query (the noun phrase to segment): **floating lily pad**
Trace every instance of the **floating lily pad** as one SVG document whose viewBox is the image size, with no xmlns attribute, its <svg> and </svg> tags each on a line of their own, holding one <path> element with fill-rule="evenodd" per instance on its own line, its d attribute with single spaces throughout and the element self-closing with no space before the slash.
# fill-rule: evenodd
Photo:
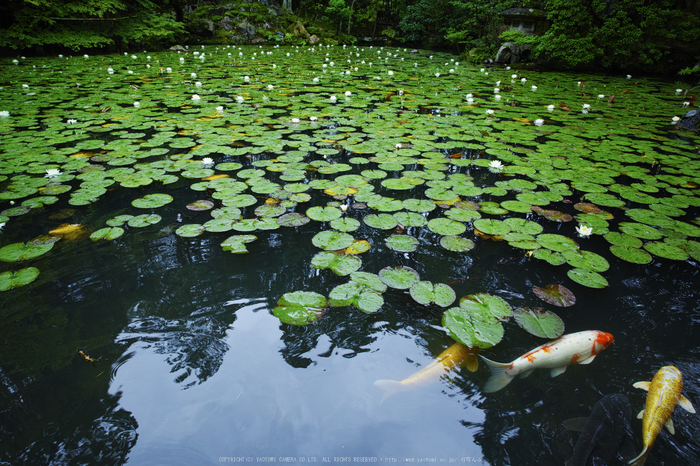
<svg viewBox="0 0 700 466">
<path fill-rule="evenodd" d="M 103 240 L 113 240 L 123 235 L 124 229 L 120 227 L 109 227 L 100 229 L 94 232 L 90 235 L 90 239 L 94 241 Z"/>
<path fill-rule="evenodd" d="M 313 220 L 318 221 L 328 222 L 333 220 L 342 216 L 342 211 L 335 207 L 326 207 L 314 206 L 316 207 L 311 207 L 306 211 L 306 215 Z"/>
<path fill-rule="evenodd" d="M 504 335 L 504 329 L 502 323 L 496 320 L 485 322 L 477 318 L 468 310 L 461 307 L 452 307 L 443 313 L 442 324 L 446 329 L 448 334 L 455 340 L 471 348 L 477 347 L 483 349 L 492 347 L 501 341 Z"/>
<path fill-rule="evenodd" d="M 609 268 L 609 264 L 607 260 L 601 256 L 595 253 L 578 249 L 569 249 L 562 252 L 562 254 L 569 264 L 574 267 L 587 269 L 599 272 L 606 272 Z"/>
<path fill-rule="evenodd" d="M 139 208 L 147 209 L 158 208 L 163 206 L 173 201 L 173 197 L 167 194 L 156 193 L 152 194 L 148 194 L 141 198 L 132 201 L 132 206 Z"/>
<path fill-rule="evenodd" d="M 198 224 L 186 224 L 188 225 L 183 225 L 178 228 L 175 232 L 175 234 L 181 237 L 195 237 L 201 235 L 206 229 L 205 225 Z"/>
<path fill-rule="evenodd" d="M 564 213 L 556 210 L 551 210 L 543 209 L 538 206 L 533 206 L 532 211 L 540 215 L 549 220 L 558 222 L 562 223 L 565 222 L 569 222 L 573 220 L 573 217 L 569 214 Z"/>
<path fill-rule="evenodd" d="M 20 243 L 13 243 L 0 248 L 0 261 L 7 262 L 15 262 L 33 259 L 49 252 L 53 247 L 54 243 L 44 244 Z"/>
<path fill-rule="evenodd" d="M 27 267 L 14 272 L 8 271 L 0 273 L 0 291 L 6 291 L 26 285 L 34 281 L 39 276 L 40 270 L 34 267 Z"/>
<path fill-rule="evenodd" d="M 212 209 L 214 206 L 214 202 L 207 200 L 198 200 L 193 202 L 186 205 L 186 209 L 194 211 L 204 211 Z"/>
<path fill-rule="evenodd" d="M 513 313 L 512 307 L 504 300 L 497 296 L 486 293 L 477 293 L 460 298 L 460 308 L 467 310 L 476 318 L 485 322 L 496 320 L 501 321 L 506 321 L 512 317 Z"/>
<path fill-rule="evenodd" d="M 577 249 L 578 247 L 577 243 L 572 239 L 562 235 L 556 234 L 541 234 L 537 236 L 537 242 L 544 248 L 559 252 L 562 252 L 569 249 Z"/>
<path fill-rule="evenodd" d="M 156 214 L 143 214 L 130 218 L 127 222 L 128 226 L 136 228 L 146 227 L 157 223 L 161 221 L 162 217 Z"/>
<path fill-rule="evenodd" d="M 465 252 L 470 250 L 474 248 L 475 246 L 474 242 L 466 238 L 459 236 L 442 236 L 440 239 L 440 245 L 444 248 L 450 251 L 459 252 Z"/>
<path fill-rule="evenodd" d="M 566 260 L 561 253 L 557 252 L 547 249 L 538 249 L 533 252 L 532 257 L 541 260 L 545 261 L 552 265 L 558 266 L 566 263 Z"/>
<path fill-rule="evenodd" d="M 409 289 L 412 285 L 420 280 L 419 274 L 412 268 L 405 266 L 397 266 L 393 267 L 389 266 L 382 269 L 378 274 L 381 281 L 389 287 L 397 289 Z"/>
<path fill-rule="evenodd" d="M 373 313 L 380 309 L 384 302 L 384 300 L 381 294 L 365 287 L 358 283 L 352 281 L 338 286 L 329 292 L 329 301 L 330 305 L 336 307 L 353 305 L 360 310 L 366 313 Z"/>
<path fill-rule="evenodd" d="M 456 295 L 453 289 L 448 285 L 440 283 L 434 284 L 427 281 L 420 281 L 411 285 L 409 292 L 413 299 L 420 304 L 427 305 L 434 303 L 441 307 L 448 307 L 455 301 Z"/>
<path fill-rule="evenodd" d="M 576 299 L 573 293 L 567 288 L 559 284 L 550 284 L 542 287 L 533 286 L 533 291 L 537 297 L 550 304 L 560 307 L 570 307 L 576 303 Z"/>
<path fill-rule="evenodd" d="M 466 231 L 466 226 L 463 224 L 454 220 L 446 218 L 436 218 L 428 221 L 428 228 L 435 233 L 440 235 L 451 236 L 456 236 L 460 235 Z"/>
<path fill-rule="evenodd" d="M 381 214 L 369 214 L 363 218 L 364 223 L 373 228 L 384 230 L 388 230 L 392 229 L 398 225 L 398 223 L 394 216 L 390 214 L 383 213 Z"/>
<path fill-rule="evenodd" d="M 422 215 L 418 213 L 414 212 L 398 212 L 393 215 L 398 223 L 407 227 L 420 227 L 424 226 L 427 222 L 426 218 Z"/>
<path fill-rule="evenodd" d="M 354 255 L 346 255 L 341 252 L 335 251 L 325 251 L 317 253 L 312 259 L 311 263 L 314 268 L 321 269 L 329 269 L 338 275 L 342 276 L 347 275 L 358 270 L 361 266 L 362 262 L 361 259 Z"/>
<path fill-rule="evenodd" d="M 413 252 L 417 249 L 419 243 L 418 239 L 411 236 L 405 235 L 392 235 L 385 239 L 387 246 L 391 249 L 395 251 L 408 253 Z"/>
<path fill-rule="evenodd" d="M 234 254 L 241 254 L 249 252 L 246 246 L 246 244 L 257 240 L 257 237 L 253 235 L 233 235 L 228 238 L 221 243 L 222 249 L 226 251 L 230 252 Z"/>
<path fill-rule="evenodd" d="M 294 212 L 295 213 L 291 213 L 285 214 L 277 218 L 277 222 L 278 222 L 280 226 L 294 227 L 302 226 L 306 224 L 311 220 L 309 218 L 302 214 Z"/>
<path fill-rule="evenodd" d="M 652 240 L 657 240 L 662 238 L 663 234 L 658 230 L 652 226 L 647 225 L 638 223 L 622 222 L 618 225 L 621 232 L 641 239 Z"/>
<path fill-rule="evenodd" d="M 604 288 L 608 286 L 607 280 L 600 274 L 591 270 L 585 269 L 575 268 L 568 271 L 567 274 L 572 280 L 584 286 L 592 288 Z"/>
<path fill-rule="evenodd" d="M 328 305 L 326 298 L 318 293 L 305 291 L 297 291 L 286 293 L 282 296 L 273 310 L 273 314 L 284 323 L 292 325 L 306 325 L 319 320 L 323 316 Z"/>
<path fill-rule="evenodd" d="M 343 250 L 344 254 L 354 255 L 363 253 L 368 251 L 371 247 L 370 243 L 365 240 L 355 240 L 351 245 Z"/>
<path fill-rule="evenodd" d="M 540 338 L 555 339 L 560 337 L 564 332 L 564 323 L 560 317 L 550 311 L 537 307 L 531 308 L 523 307 L 514 310 L 514 319 L 519 326 L 531 334 Z"/>
<path fill-rule="evenodd" d="M 350 280 L 359 284 L 366 288 L 370 289 L 379 293 L 384 293 L 387 289 L 387 285 L 384 284 L 378 276 L 378 275 L 366 272 L 354 272 L 350 274 Z"/>
<path fill-rule="evenodd" d="M 611 253 L 617 257 L 628 262 L 638 264 L 648 264 L 653 260 L 651 255 L 644 250 L 633 247 L 625 247 L 616 245 L 612 245 L 610 248 Z"/>
<path fill-rule="evenodd" d="M 278 205 L 272 205 L 264 204 L 259 206 L 255 210 L 255 215 L 261 217 L 278 217 L 286 212 L 286 208 Z"/>
<path fill-rule="evenodd" d="M 656 241 L 652 242 L 648 242 L 644 244 L 644 248 L 650 253 L 666 259 L 684 261 L 689 258 L 688 253 L 679 247 L 668 244 L 664 242 Z"/>
<path fill-rule="evenodd" d="M 502 221 L 493 219 L 478 219 L 474 221 L 474 227 L 483 233 L 490 235 L 501 236 L 506 234 L 510 232 L 511 230 L 510 226 L 506 223 Z"/>
<path fill-rule="evenodd" d="M 625 248 L 641 248 L 643 244 L 643 241 L 636 237 L 628 235 L 623 233 L 615 232 L 609 232 L 604 235 L 604 237 L 609 243 L 613 245 L 618 246 Z"/>
<path fill-rule="evenodd" d="M 352 218 L 344 217 L 342 218 L 338 218 L 331 221 L 330 225 L 333 229 L 344 232 L 351 232 L 356 230 L 362 225 L 359 221 Z"/>
<path fill-rule="evenodd" d="M 342 250 L 352 245 L 354 238 L 349 234 L 332 230 L 326 230 L 328 231 L 323 231 L 315 235 L 312 239 L 312 244 L 317 247 L 326 250 Z"/>
</svg>

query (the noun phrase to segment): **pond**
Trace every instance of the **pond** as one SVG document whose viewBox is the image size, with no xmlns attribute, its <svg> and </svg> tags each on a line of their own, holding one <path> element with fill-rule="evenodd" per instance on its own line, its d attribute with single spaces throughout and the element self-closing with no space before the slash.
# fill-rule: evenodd
<svg viewBox="0 0 700 466">
<path fill-rule="evenodd" d="M 697 406 L 700 402 L 697 290 L 700 253 L 699 137 L 673 128 L 671 117 L 685 113 L 685 92 L 666 82 L 640 78 L 474 68 L 444 54 L 371 47 L 207 47 L 181 53 L 161 52 L 5 60 L 0 75 L 0 262 L 2 425 L 1 461 L 11 464 L 205 464 L 225 462 L 422 462 L 559 465 L 571 456 L 579 434 L 563 427 L 566 420 L 587 416 L 604 395 L 622 393 L 631 404 L 634 456 L 642 450 L 642 422 L 634 417 L 644 406 L 646 393 L 632 384 L 650 380 L 662 366 L 675 365 L 683 374 L 683 395 Z M 615 341 L 590 364 L 575 364 L 556 377 L 540 369 L 496 391 L 484 389 L 491 374 L 483 358 L 507 363 L 558 336 L 593 330 L 611 333 Z M 672 414 L 676 434 L 660 433 L 647 464 L 691 464 L 700 461 L 699 417 L 679 408 Z M 464 352 L 428 366 L 458 340 Z"/>
</svg>

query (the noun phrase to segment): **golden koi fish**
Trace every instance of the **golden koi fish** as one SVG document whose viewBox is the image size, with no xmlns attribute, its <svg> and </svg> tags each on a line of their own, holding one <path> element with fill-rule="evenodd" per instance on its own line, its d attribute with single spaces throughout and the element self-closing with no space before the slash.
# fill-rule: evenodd
<svg viewBox="0 0 700 466">
<path fill-rule="evenodd" d="M 546 344 L 540 346 L 521 356 L 510 363 L 499 363 L 482 357 L 491 370 L 492 374 L 482 390 L 487 393 L 497 391 L 508 385 L 516 375 L 520 374 L 523 378 L 528 376 L 534 369 L 543 368 L 551 368 L 551 376 L 555 377 L 563 373 L 568 365 L 577 364 L 589 364 L 594 360 L 595 356 L 609 346 L 615 340 L 611 334 L 595 330 L 579 332 L 563 336 Z"/>
<path fill-rule="evenodd" d="M 478 359 L 476 356 L 480 350 L 479 348 L 471 348 L 457 342 L 445 350 L 432 362 L 424 368 L 401 381 L 389 380 L 378 380 L 374 382 L 374 386 L 384 391 L 381 402 L 383 403 L 388 397 L 399 391 L 407 389 L 411 387 L 429 382 L 444 375 L 450 371 L 464 364 L 470 372 L 475 372 L 478 368 Z"/>
<path fill-rule="evenodd" d="M 648 391 L 644 410 L 639 413 L 638 418 L 642 418 L 644 448 L 640 454 L 628 463 L 637 466 L 641 466 L 645 463 L 647 456 L 664 424 L 672 435 L 674 431 L 671 415 L 677 404 L 690 413 L 696 412 L 689 400 L 682 396 L 682 374 L 675 366 L 664 366 L 657 373 L 650 382 L 638 382 L 632 385 L 636 388 L 640 388 Z"/>
</svg>

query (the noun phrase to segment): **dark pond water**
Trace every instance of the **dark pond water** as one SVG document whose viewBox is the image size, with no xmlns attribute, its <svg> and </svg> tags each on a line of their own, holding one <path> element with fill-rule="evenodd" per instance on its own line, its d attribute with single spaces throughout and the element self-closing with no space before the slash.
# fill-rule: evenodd
<svg viewBox="0 0 700 466">
<path fill-rule="evenodd" d="M 221 242 L 232 234 L 207 232 L 192 239 L 175 233 L 184 224 L 205 224 L 211 212 L 191 211 L 184 206 L 202 198 L 221 206 L 211 190 L 196 191 L 189 187 L 201 178 L 130 188 L 115 184 L 87 206 L 72 202 L 66 193 L 53 204 L 10 217 L 0 235 L 0 247 L 44 235 L 64 222 L 85 225 L 92 232 L 119 214 L 143 213 L 130 205 L 133 200 L 156 192 L 173 196 L 173 202 L 150 211 L 163 218 L 156 224 L 142 228 L 124 226 L 125 234 L 113 241 L 62 238 L 48 254 L 29 261 L 42 272 L 33 283 L 0 293 L 0 460 L 5 464 L 207 464 L 242 460 L 246 462 L 436 462 L 498 465 L 564 465 L 579 435 L 563 428 L 562 421 L 587 415 L 604 394 L 621 393 L 628 396 L 635 414 L 643 408 L 646 393 L 631 384 L 649 379 L 664 365 L 675 365 L 684 374 L 684 396 L 700 406 L 700 312 L 698 311 L 698 261 L 655 257 L 647 265 L 620 261 L 603 237 L 576 238 L 575 222 L 552 222 L 534 214 L 515 214 L 543 225 L 544 231 L 578 239 L 581 249 L 598 253 L 611 263 L 601 290 L 574 283 L 567 274 L 568 266 L 558 266 L 528 256 L 525 249 L 479 237 L 470 221 L 465 234 L 476 246 L 466 253 L 450 252 L 439 245 L 440 236 L 425 227 L 406 228 L 420 243 L 415 253 L 394 252 L 383 241 L 395 230 L 381 231 L 364 223 L 351 235 L 370 242 L 370 251 L 361 255 L 362 271 L 376 273 L 386 266 L 412 266 L 425 281 L 450 284 L 458 297 L 484 292 L 502 297 L 512 306 L 540 306 L 556 312 L 565 321 L 566 331 L 605 330 L 616 340 L 591 365 L 576 365 L 552 379 L 546 370 L 487 395 L 481 390 L 490 373 L 483 363 L 474 374 L 463 368 L 382 400 L 382 394 L 372 383 L 379 379 L 403 380 L 433 361 L 453 340 L 441 325 L 444 308 L 420 305 L 403 290 L 389 289 L 377 313 L 331 307 L 318 322 L 305 326 L 286 325 L 271 313 L 281 295 L 298 289 L 324 294 L 348 280 L 328 270 L 316 270 L 310 260 L 320 250 L 311 243 L 318 232 L 329 229 L 327 222 L 256 232 L 246 255 L 222 251 Z M 3 178 L 0 191 L 12 192 L 11 184 L 42 177 L 46 169 L 60 167 L 66 173 L 72 168 L 53 160 L 28 163 L 26 154 L 54 153 L 67 156 L 82 148 L 69 140 L 32 144 L 27 132 L 54 131 L 51 137 L 74 133 L 53 119 L 80 115 L 90 141 L 101 140 L 103 153 L 116 150 L 106 145 L 120 136 L 101 132 L 102 124 L 114 124 L 120 131 L 142 132 L 134 146 L 150 140 L 158 133 L 142 121 L 126 124 L 120 118 L 78 113 L 83 103 L 98 110 L 108 104 L 128 116 L 135 89 L 98 94 L 98 78 L 85 77 L 96 88 L 62 111 L 18 90 L 21 82 L 16 74 L 4 76 L 3 101 L 13 103 L 10 119 L 22 113 L 21 123 L 2 121 Z M 554 140 L 562 156 L 602 140 L 567 121 L 552 122 L 553 127 L 572 132 L 559 140 L 549 133 L 523 140 L 505 140 L 523 130 L 481 121 L 488 105 L 478 109 L 478 123 L 461 103 L 407 107 L 409 113 L 432 122 L 437 110 L 456 113 L 445 127 L 475 125 L 472 143 L 448 133 L 439 141 L 458 141 L 443 156 L 461 152 L 486 162 L 446 167 L 445 174 L 466 173 L 484 188 L 525 174 L 491 174 L 486 168 L 489 159 L 469 144 L 497 147 L 501 160 L 515 164 L 514 158 L 545 150 L 537 145 Z M 290 151 L 308 151 L 303 161 L 343 162 L 365 153 L 346 148 L 328 156 L 316 150 L 337 147 L 338 126 L 356 117 L 327 111 L 324 122 L 312 128 L 289 129 L 275 152 L 267 147 L 248 158 L 215 149 L 209 155 L 219 162 L 241 162 L 242 170 Z M 636 111 L 630 143 L 658 141 L 660 155 L 676 149 L 686 166 L 666 171 L 684 179 L 666 192 L 697 198 L 698 156 L 692 139 L 677 139 L 660 115 L 678 103 L 669 96 L 666 110 Z M 673 416 L 675 434 L 661 433 L 646 464 L 696 464 L 700 462 L 700 418 L 677 409 Z M 381 108 L 387 86 L 371 81 L 371 74 L 356 83 L 337 76 L 326 86 L 339 95 L 349 86 L 372 104 L 357 111 L 376 120 L 394 120 L 405 114 Z M 527 333 L 511 320 L 505 324 L 505 338 L 483 355 L 498 361 L 510 361 L 544 342 Z M 211 108 L 188 115 L 187 94 L 166 124 L 205 147 L 205 125 L 194 119 L 211 114 Z M 255 132 L 262 133 L 276 113 L 264 113 L 264 105 L 229 122 L 228 131 L 246 135 L 240 145 L 252 149 Z M 576 305 L 558 309 L 535 298 L 531 287 L 562 283 L 576 295 Z M 210 105 L 229 104 L 233 110 L 235 94 L 262 92 L 271 77 L 257 77 L 261 85 L 249 91 L 223 83 L 208 94 Z M 454 78 L 438 90 L 434 82 L 418 84 L 407 78 L 402 87 L 413 91 L 463 93 L 471 86 L 484 93 L 491 89 Z M 509 114 L 508 125 L 522 124 L 514 118 L 546 117 L 548 111 L 523 93 L 514 95 L 526 110 L 519 117 Z M 583 192 L 575 189 L 547 208 L 574 215 Z M 326 104 L 278 105 L 287 119 L 297 114 L 324 114 Z M 19 64 L 44 86 L 79 93 L 36 71 L 43 61 Z M 413 130 L 386 126 L 403 135 L 386 137 L 377 151 L 388 152 L 396 142 L 409 142 Z M 308 202 L 289 207 L 290 212 L 335 201 L 321 190 L 314 189 Z M 181 158 L 182 148 L 140 158 L 138 164 Z M 515 200 L 516 192 L 484 194 L 468 198 L 476 202 Z M 540 90 L 564 79 L 574 82 L 581 76 L 536 75 Z M 417 196 L 416 190 L 392 192 L 377 184 L 376 192 L 401 199 Z M 607 229 L 617 231 L 620 222 L 628 221 L 622 209 L 604 209 L 614 213 Z M 692 224 L 700 214 L 700 207 L 688 204 L 679 218 Z M 127 57 L 100 57 L 101 76 L 109 63 L 126 67 Z M 377 210 L 350 207 L 345 216 L 360 220 Z M 644 81 L 650 93 L 668 94 L 670 85 Z M 641 451 L 641 421 L 633 419 L 634 449 Z M 24 200 L 6 195 L 1 208 L 12 209 Z M 162 114 L 168 106 L 167 96 L 138 96 L 157 101 Z M 591 132 L 606 123 L 603 110 L 591 121 Z M 300 182 L 335 177 L 309 171 Z M 244 219 L 268 196 L 258 195 L 257 204 L 242 208 Z M 633 185 L 638 180 L 621 173 L 615 184 Z M 355 125 L 367 134 L 351 137 L 373 139 L 371 125 Z M 24 265 L 0 262 L 0 272 L 17 270 Z M 425 216 L 429 219 L 441 217 L 449 206 L 439 207 Z M 272 182 L 285 183 L 274 170 L 265 175 Z M 483 130 L 508 133 L 497 141 Z M 289 84 L 300 95 L 310 91 L 300 84 Z M 621 151 L 644 157 L 644 148 Z M 374 161 L 351 173 L 379 167 Z M 493 70 L 509 81 L 512 71 Z M 609 87 L 628 85 L 610 77 Z M 238 74 L 260 72 L 259 68 L 244 68 Z M 80 178 L 65 181 L 75 191 Z M 347 57 L 335 48 L 336 62 Z M 515 148 L 508 160 L 505 147 Z"/>
</svg>

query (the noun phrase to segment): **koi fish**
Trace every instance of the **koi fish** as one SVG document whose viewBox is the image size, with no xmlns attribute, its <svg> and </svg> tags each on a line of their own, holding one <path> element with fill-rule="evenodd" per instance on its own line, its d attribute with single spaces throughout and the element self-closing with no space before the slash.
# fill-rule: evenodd
<svg viewBox="0 0 700 466">
<path fill-rule="evenodd" d="M 478 368 L 478 359 L 476 356 L 480 350 L 479 348 L 471 348 L 457 342 L 445 350 L 433 361 L 429 365 L 405 379 L 401 381 L 389 380 L 378 380 L 374 382 L 374 386 L 384 391 L 381 401 L 382 403 L 390 396 L 398 392 L 409 388 L 413 386 L 429 382 L 444 375 L 450 371 L 464 364 L 470 372 L 475 372 Z"/>
<path fill-rule="evenodd" d="M 568 365 L 577 364 L 589 364 L 594 360 L 595 356 L 609 346 L 615 340 L 611 334 L 595 330 L 591 330 L 565 335 L 546 344 L 540 346 L 521 356 L 510 363 L 499 363 L 482 357 L 491 370 L 492 375 L 486 383 L 483 390 L 486 393 L 498 391 L 508 385 L 516 375 L 520 374 L 524 378 L 530 375 L 534 369 L 545 368 L 551 369 L 551 376 L 555 377 L 563 373 Z"/>
<path fill-rule="evenodd" d="M 627 458 L 634 456 L 634 447 L 631 440 L 632 435 L 631 420 L 631 408 L 628 398 L 622 394 L 606 395 L 595 404 L 589 417 L 566 420 L 563 424 L 566 429 L 581 432 L 570 459 L 566 462 L 566 466 L 606 465 L 617 464 L 618 457 Z"/>
<path fill-rule="evenodd" d="M 77 350 L 76 352 L 86 361 L 92 363 L 93 366 L 95 366 L 95 362 L 99 362 L 102 358 L 92 358 L 83 351 L 81 350 Z"/>
<path fill-rule="evenodd" d="M 647 456 L 664 424 L 670 433 L 675 434 L 671 416 L 677 404 L 690 413 L 696 412 L 689 400 L 682 396 L 682 374 L 675 366 L 664 366 L 656 373 L 651 382 L 637 382 L 632 386 L 648 391 L 644 410 L 639 413 L 638 418 L 642 419 L 644 449 L 640 454 L 628 463 L 637 466 L 641 466 L 645 463 Z"/>
</svg>

